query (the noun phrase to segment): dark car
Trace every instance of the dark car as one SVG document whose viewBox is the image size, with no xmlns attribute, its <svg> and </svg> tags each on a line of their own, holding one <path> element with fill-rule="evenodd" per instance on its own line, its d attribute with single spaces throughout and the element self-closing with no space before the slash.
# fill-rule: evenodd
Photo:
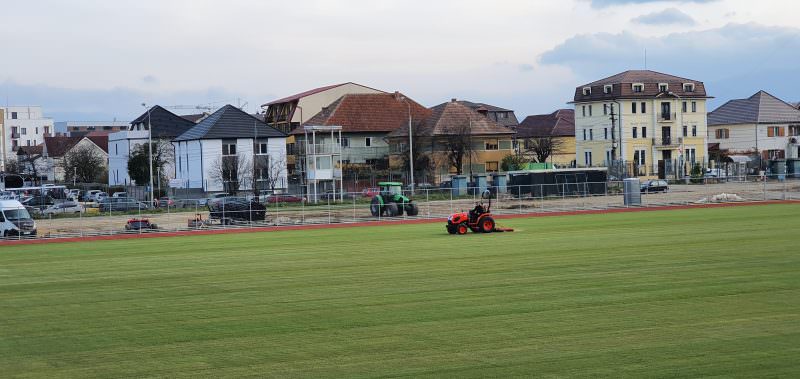
<svg viewBox="0 0 800 379">
<path fill-rule="evenodd" d="M 158 229 L 157 224 L 151 223 L 149 219 L 129 219 L 125 226 L 125 230 L 131 231 L 134 230 L 140 231 L 147 230 L 153 230 Z"/>
<path fill-rule="evenodd" d="M 647 180 L 641 184 L 641 192 L 644 193 L 666 192 L 670 189 L 666 180 Z"/>
<path fill-rule="evenodd" d="M 27 207 L 44 208 L 52 205 L 55 203 L 53 198 L 49 196 L 33 196 L 23 201 L 22 204 Z"/>
</svg>

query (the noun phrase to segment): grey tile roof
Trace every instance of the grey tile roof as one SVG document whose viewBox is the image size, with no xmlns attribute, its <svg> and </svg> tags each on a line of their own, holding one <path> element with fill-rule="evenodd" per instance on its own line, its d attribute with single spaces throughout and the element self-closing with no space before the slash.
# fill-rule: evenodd
<svg viewBox="0 0 800 379">
<path fill-rule="evenodd" d="M 256 136 L 260 138 L 285 138 L 286 134 L 269 126 L 265 123 L 257 118 L 231 105 L 226 105 L 201 121 L 189 130 L 174 139 L 174 141 L 182 141 L 204 139 L 249 138 Z"/>
<path fill-rule="evenodd" d="M 545 137 L 551 136 L 555 137 L 564 136 L 575 136 L 575 123 L 574 110 L 568 109 L 561 109 L 549 114 L 527 116 L 516 129 L 517 137 L 520 138 Z"/>
<path fill-rule="evenodd" d="M 756 124 L 800 122 L 800 110 L 770 94 L 762 90 L 746 99 L 737 99 L 729 101 L 708 114 L 708 125 L 714 125 L 739 124 Z"/>
<path fill-rule="evenodd" d="M 513 110 L 495 106 L 489 104 L 462 100 L 456 100 L 456 102 L 466 106 L 476 111 L 483 110 L 487 112 L 486 117 L 505 127 L 516 127 L 519 123 L 518 119 L 517 119 Z M 508 116 L 505 118 L 499 116 L 504 113 Z M 436 106 L 433 108 L 445 105 L 445 103 Z"/>
<path fill-rule="evenodd" d="M 155 138 L 173 138 L 185 132 L 195 125 L 195 123 L 175 114 L 160 106 L 157 105 L 150 108 L 149 112 L 150 122 L 152 126 L 152 136 Z M 147 127 L 148 121 L 148 111 L 144 113 L 131 122 L 131 126 L 142 123 Z"/>
</svg>

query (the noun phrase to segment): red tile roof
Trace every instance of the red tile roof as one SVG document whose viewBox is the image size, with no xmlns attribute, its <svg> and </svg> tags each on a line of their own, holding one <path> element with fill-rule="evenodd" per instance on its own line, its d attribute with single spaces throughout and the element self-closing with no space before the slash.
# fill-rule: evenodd
<svg viewBox="0 0 800 379">
<path fill-rule="evenodd" d="M 426 118 L 421 126 L 419 136 L 443 136 L 461 134 L 464 127 L 469 128 L 471 135 L 494 135 L 513 134 L 514 131 L 501 125 L 496 122 L 489 119 L 470 107 L 457 101 L 451 101 L 432 108 L 430 116 Z M 399 137 L 408 135 L 408 129 L 402 128 L 390 133 L 389 137 Z"/>
<path fill-rule="evenodd" d="M 381 132 L 388 133 L 402 127 L 407 127 L 409 119 L 409 104 L 412 122 L 417 122 L 426 118 L 431 114 L 430 110 L 396 91 L 395 93 L 357 94 L 350 94 L 344 95 L 307 121 L 302 125 L 319 126 L 342 126 L 342 133 L 365 132 Z M 304 133 L 303 128 L 296 128 L 291 134 L 300 135 Z"/>
<path fill-rule="evenodd" d="M 108 135 L 104 136 L 87 136 L 71 137 L 61 136 L 45 137 L 43 145 L 44 145 L 49 157 L 61 157 L 65 154 L 82 140 L 87 138 L 107 153 L 108 151 Z"/>
<path fill-rule="evenodd" d="M 105 152 L 108 153 L 108 141 L 109 139 L 107 134 L 105 135 L 87 135 L 86 137 L 94 143 L 99 147 Z"/>
<path fill-rule="evenodd" d="M 568 109 L 561 109 L 549 114 L 527 116 L 517 128 L 517 137 L 521 138 L 542 137 L 551 136 L 555 137 L 560 136 L 575 136 L 575 123 L 574 110 Z"/>
</svg>

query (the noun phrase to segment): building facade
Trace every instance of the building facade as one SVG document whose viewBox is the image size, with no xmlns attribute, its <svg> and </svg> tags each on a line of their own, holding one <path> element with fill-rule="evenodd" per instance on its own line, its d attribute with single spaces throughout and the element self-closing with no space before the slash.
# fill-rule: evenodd
<svg viewBox="0 0 800 379">
<path fill-rule="evenodd" d="M 726 155 L 757 155 L 763 163 L 769 160 L 790 159 L 800 158 L 800 110 L 791 105 L 764 91 L 760 91 L 746 99 L 737 99 L 729 101 L 708 114 L 709 144 L 719 144 L 719 149 Z"/>
<path fill-rule="evenodd" d="M 577 87 L 574 96 L 576 148 L 575 157 L 578 167 L 609 166 L 620 167 L 620 175 L 668 178 L 677 178 L 688 174 L 695 163 L 704 164 L 708 163 L 706 101 L 710 98 L 707 94 L 703 82 L 647 70 L 632 70 Z"/>
<path fill-rule="evenodd" d="M 36 146 L 42 143 L 45 136 L 51 135 L 54 131 L 54 123 L 52 119 L 44 117 L 41 106 L 9 106 L 7 107 L 1 107 L 3 116 L 3 131 L 2 136 L 3 142 L 1 147 L 3 159 L 1 169 L 5 170 L 5 160 L 16 155 L 16 150 L 21 146 Z"/>
<path fill-rule="evenodd" d="M 286 165 L 286 134 L 269 126 L 257 118 L 231 105 L 226 105 L 207 117 L 172 141 L 175 150 L 176 170 L 175 182 L 180 188 L 199 189 L 205 192 L 234 192 L 261 189 L 284 190 L 288 185 Z"/>
<path fill-rule="evenodd" d="M 556 166 L 571 167 L 575 165 L 576 150 L 575 131 L 575 115 L 573 109 L 560 109 L 549 114 L 527 116 L 517 128 L 515 136 L 517 152 L 530 157 L 534 157 L 531 144 L 534 140 L 541 139 L 550 140 L 552 152 L 547 162 Z"/>
</svg>

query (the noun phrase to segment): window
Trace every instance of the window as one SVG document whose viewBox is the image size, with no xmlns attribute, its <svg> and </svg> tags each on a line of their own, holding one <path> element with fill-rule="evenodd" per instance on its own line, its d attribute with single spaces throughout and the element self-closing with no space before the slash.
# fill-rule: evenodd
<svg viewBox="0 0 800 379">
<path fill-rule="evenodd" d="M 633 138 L 637 138 L 638 137 L 637 132 L 637 127 L 633 127 L 632 130 L 632 136 Z"/>
<path fill-rule="evenodd" d="M 498 150 L 498 140 L 496 139 L 487 139 L 485 142 L 485 150 Z"/>
<path fill-rule="evenodd" d="M 688 135 L 688 126 L 686 125 L 685 124 L 682 128 L 682 135 L 683 137 L 687 137 Z"/>
<path fill-rule="evenodd" d="M 637 114 L 637 104 L 636 102 L 632 102 L 631 105 L 632 106 L 631 109 L 631 113 L 635 114 L 636 112 Z"/>
<path fill-rule="evenodd" d="M 604 128 L 603 131 L 604 129 L 604 139 L 606 139 L 607 141 L 608 137 L 608 128 Z"/>
<path fill-rule="evenodd" d="M 697 103 L 696 101 L 692 101 L 691 103 L 692 111 L 693 113 L 697 112 Z"/>
<path fill-rule="evenodd" d="M 586 151 L 584 152 L 585 164 L 587 167 L 591 167 L 592 165 L 592 152 L 590 151 Z"/>
<path fill-rule="evenodd" d="M 236 155 L 236 141 L 224 140 L 222 142 L 222 155 L 227 156 Z"/>
<path fill-rule="evenodd" d="M 773 160 L 778 159 L 784 159 L 785 157 L 785 151 L 782 149 L 771 149 L 766 151 L 767 159 Z"/>
<path fill-rule="evenodd" d="M 585 129 L 583 129 L 583 140 L 587 140 L 587 130 Z"/>
<path fill-rule="evenodd" d="M 697 127 L 698 126 L 694 125 L 692 127 L 692 137 L 697 137 Z"/>
<path fill-rule="evenodd" d="M 21 135 L 26 135 L 27 133 L 27 128 L 21 128 Z"/>
<path fill-rule="evenodd" d="M 11 119 L 17 119 L 18 117 L 18 113 L 16 112 L 11 112 Z"/>
<path fill-rule="evenodd" d="M 641 130 L 642 134 L 642 138 L 647 138 L 647 129 L 646 127 L 642 127 Z"/>
<path fill-rule="evenodd" d="M 589 129 L 589 140 L 593 140 L 593 129 Z"/>
<path fill-rule="evenodd" d="M 683 86 L 684 92 L 694 92 L 695 87 L 694 83 L 684 83 Z"/>
<path fill-rule="evenodd" d="M 345 148 L 348 147 L 349 147 L 350 138 L 348 137 L 342 137 L 340 141 L 341 147 Z"/>
<path fill-rule="evenodd" d="M 50 132 L 49 130 L 49 126 L 44 126 L 44 134 L 49 134 Z"/>
<path fill-rule="evenodd" d="M 645 102 L 641 102 L 641 113 L 644 114 L 646 113 L 646 104 Z"/>
<path fill-rule="evenodd" d="M 785 136 L 785 130 L 784 128 L 779 126 L 774 126 L 776 127 L 768 127 L 767 130 L 767 136 L 770 137 L 781 137 Z"/>
<path fill-rule="evenodd" d="M 641 166 L 646 165 L 646 150 L 642 149 L 640 150 L 634 150 L 634 161 L 636 165 L 640 165 Z"/>
<path fill-rule="evenodd" d="M 718 139 L 726 139 L 730 138 L 729 135 L 729 129 L 716 129 L 715 132 L 715 137 Z"/>
<path fill-rule="evenodd" d="M 606 150 L 606 159 L 607 165 L 612 162 L 612 151 L 610 150 Z"/>
<path fill-rule="evenodd" d="M 502 111 L 501 116 L 503 119 L 507 119 L 508 117 L 508 112 L 503 112 Z"/>
<path fill-rule="evenodd" d="M 327 169 L 331 169 L 332 166 L 331 161 L 331 157 L 329 156 L 322 156 L 316 158 L 316 169 L 320 170 Z"/>
<path fill-rule="evenodd" d="M 27 142 L 26 140 L 27 146 L 31 146 L 31 140 L 27 140 Z"/>
<path fill-rule="evenodd" d="M 35 134 L 39 135 L 37 134 L 39 134 L 39 130 L 38 127 L 35 127 Z"/>
<path fill-rule="evenodd" d="M 589 87 L 584 87 L 583 90 L 583 95 L 586 96 L 591 95 L 591 88 Z"/>
<path fill-rule="evenodd" d="M 685 113 L 687 112 L 687 103 L 688 102 L 684 101 L 682 103 L 682 112 Z"/>
<path fill-rule="evenodd" d="M 268 144 L 269 143 L 265 142 L 257 141 L 254 146 L 254 150 L 255 154 L 261 155 L 268 154 Z"/>
<path fill-rule="evenodd" d="M 115 155 L 119 155 L 118 148 L 119 144 L 117 143 L 115 143 Z"/>
<path fill-rule="evenodd" d="M 486 162 L 486 171 L 489 172 L 496 172 L 500 170 L 498 170 L 498 166 L 499 166 L 497 161 L 493 161 L 489 162 Z"/>
<path fill-rule="evenodd" d="M 589 116 L 591 117 L 592 115 L 593 106 L 591 105 L 590 104 L 588 108 L 589 112 Z"/>
<path fill-rule="evenodd" d="M 668 90 L 668 84 L 666 83 L 659 83 L 659 92 L 667 92 Z"/>
<path fill-rule="evenodd" d="M 586 105 L 582 106 L 582 117 L 586 117 L 586 106 L 584 106 Z"/>
<path fill-rule="evenodd" d="M 606 115 L 608 114 L 608 104 L 603 104 L 603 114 Z"/>
<path fill-rule="evenodd" d="M 644 84 L 638 83 L 636 84 L 632 84 L 632 91 L 635 93 L 642 93 L 644 90 Z"/>
<path fill-rule="evenodd" d="M 365 137 L 365 147 L 371 147 L 372 143 L 372 137 Z"/>
<path fill-rule="evenodd" d="M 789 135 L 792 136 L 796 136 L 800 135 L 800 125 L 791 125 L 788 127 L 789 131 Z"/>
<path fill-rule="evenodd" d="M 684 159 L 688 162 L 695 163 L 696 161 L 696 149 L 692 148 L 686 148 L 685 151 Z"/>
<path fill-rule="evenodd" d="M 613 85 L 605 85 L 604 88 L 604 93 L 607 94 L 611 94 L 613 90 Z"/>
</svg>

